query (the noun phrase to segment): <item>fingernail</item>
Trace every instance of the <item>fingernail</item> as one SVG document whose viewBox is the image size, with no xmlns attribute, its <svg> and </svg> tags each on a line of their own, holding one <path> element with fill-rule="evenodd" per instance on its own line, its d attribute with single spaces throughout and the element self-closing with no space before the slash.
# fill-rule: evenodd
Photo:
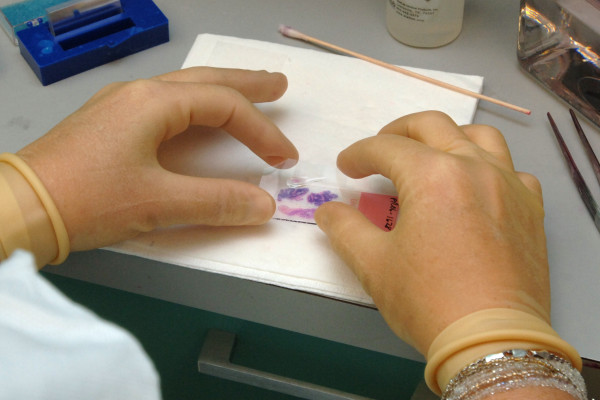
<svg viewBox="0 0 600 400">
<path fill-rule="evenodd" d="M 289 158 L 278 164 L 274 165 L 275 168 L 280 169 L 288 169 L 294 166 L 298 163 L 298 160 Z"/>
</svg>

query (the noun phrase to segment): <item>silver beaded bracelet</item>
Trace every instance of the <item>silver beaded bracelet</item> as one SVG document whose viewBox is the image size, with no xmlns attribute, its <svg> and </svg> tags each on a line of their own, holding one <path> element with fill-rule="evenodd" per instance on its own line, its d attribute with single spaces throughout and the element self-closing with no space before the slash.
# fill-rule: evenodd
<svg viewBox="0 0 600 400">
<path fill-rule="evenodd" d="M 442 400 L 479 400 L 494 394 L 514 389 L 533 386 L 554 388 L 567 392 L 578 400 L 587 400 L 587 393 L 585 383 L 579 371 L 573 367 L 571 363 L 556 355 L 545 351 L 523 350 L 517 349 L 489 355 L 467 366 L 455 377 L 450 381 L 443 394 Z"/>
</svg>

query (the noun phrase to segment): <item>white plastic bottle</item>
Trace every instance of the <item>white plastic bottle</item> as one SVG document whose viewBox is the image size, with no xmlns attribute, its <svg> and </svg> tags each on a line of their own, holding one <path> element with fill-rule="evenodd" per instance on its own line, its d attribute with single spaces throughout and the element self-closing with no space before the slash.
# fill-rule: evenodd
<svg viewBox="0 0 600 400">
<path fill-rule="evenodd" d="M 464 0 L 384 0 L 387 2 L 386 9 L 386 22 L 388 30 L 395 39 L 407 45 L 418 47 L 438 47 L 451 42 L 458 36 L 462 28 L 464 9 Z"/>
</svg>

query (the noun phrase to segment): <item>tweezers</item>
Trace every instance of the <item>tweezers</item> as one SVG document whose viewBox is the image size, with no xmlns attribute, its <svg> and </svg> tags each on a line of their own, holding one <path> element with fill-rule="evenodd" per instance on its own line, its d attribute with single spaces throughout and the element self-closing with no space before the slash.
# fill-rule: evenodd
<svg viewBox="0 0 600 400">
<path fill-rule="evenodd" d="M 572 156 L 564 140 L 550 113 L 548 111 L 547 116 L 558 142 L 563 155 L 568 165 L 571 176 L 586 207 L 592 218 L 597 229 L 600 233 L 600 210 L 597 203 L 591 193 Z M 576 129 L 592 167 L 599 184 L 600 184 L 600 164 L 581 126 L 573 110 L 570 108 L 570 114 Z"/>
</svg>

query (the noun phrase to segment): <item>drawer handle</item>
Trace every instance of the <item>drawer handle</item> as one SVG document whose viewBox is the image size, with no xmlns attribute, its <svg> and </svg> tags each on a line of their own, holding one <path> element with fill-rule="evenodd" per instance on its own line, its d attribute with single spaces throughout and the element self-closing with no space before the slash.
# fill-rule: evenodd
<svg viewBox="0 0 600 400">
<path fill-rule="evenodd" d="M 236 337 L 234 333 L 210 329 L 207 335 L 198 359 L 198 370 L 202 373 L 213 376 L 294 396 L 306 399 L 317 400 L 370 400 L 368 398 L 305 382 L 234 364 L 230 360 Z"/>
</svg>

